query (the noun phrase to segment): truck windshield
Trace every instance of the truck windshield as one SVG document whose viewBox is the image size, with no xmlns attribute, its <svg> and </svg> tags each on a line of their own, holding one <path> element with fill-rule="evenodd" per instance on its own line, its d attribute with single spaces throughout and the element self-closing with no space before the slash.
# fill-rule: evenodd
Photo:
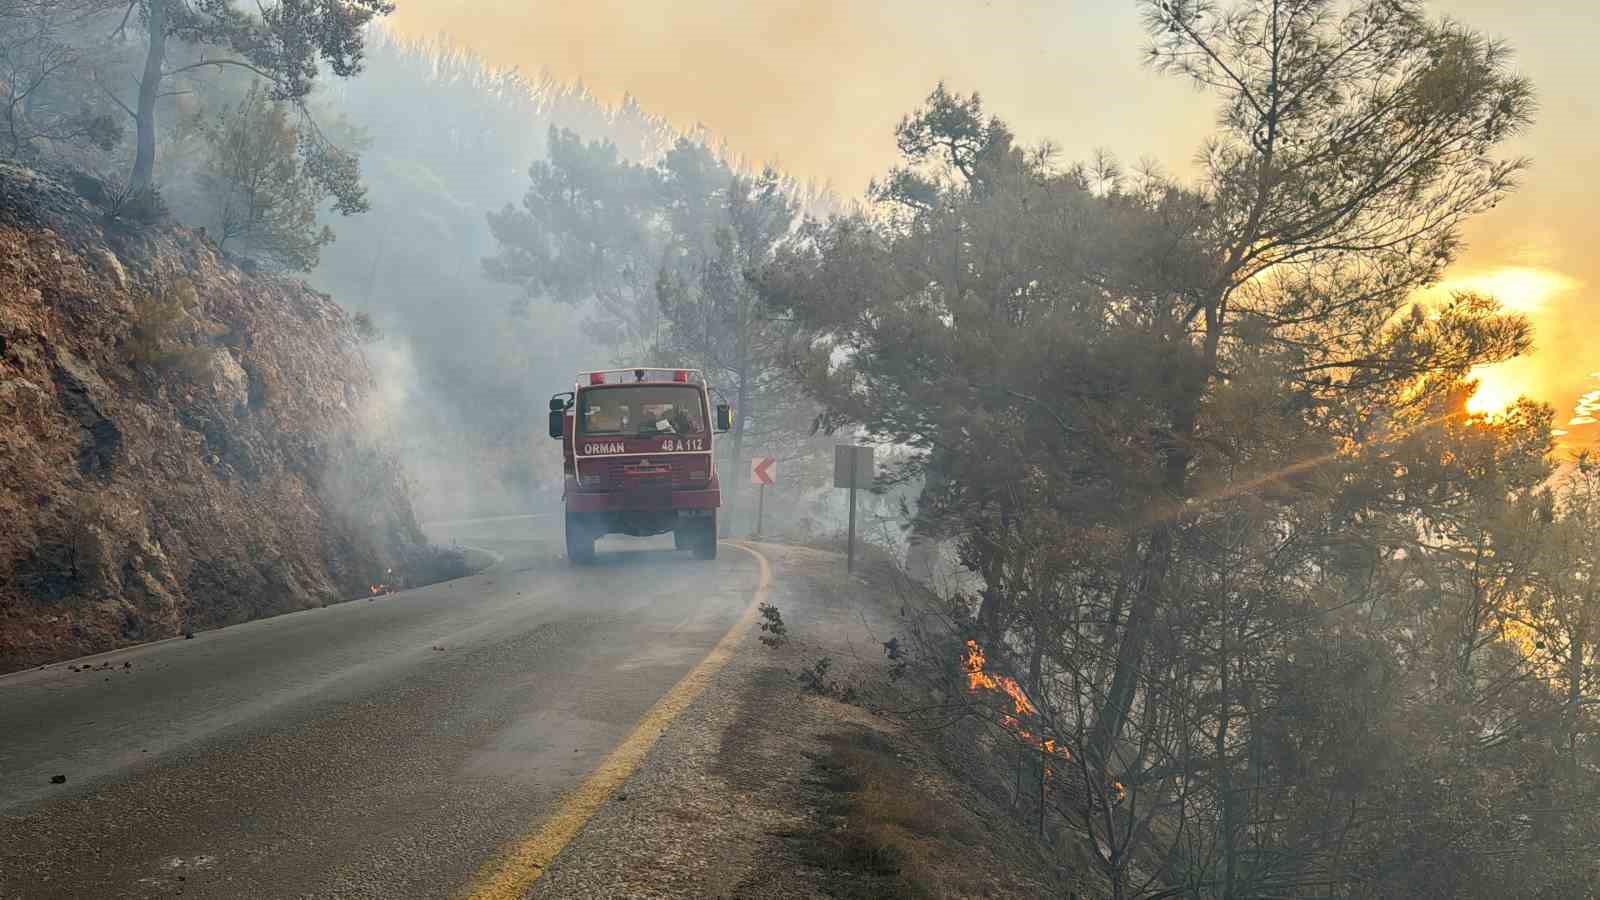
<svg viewBox="0 0 1600 900">
<path fill-rule="evenodd" d="M 697 388 L 684 386 L 631 385 L 590 389 L 579 393 L 577 414 L 581 433 L 587 436 L 649 437 L 664 434 L 702 434 L 706 431 L 702 394 Z"/>
</svg>

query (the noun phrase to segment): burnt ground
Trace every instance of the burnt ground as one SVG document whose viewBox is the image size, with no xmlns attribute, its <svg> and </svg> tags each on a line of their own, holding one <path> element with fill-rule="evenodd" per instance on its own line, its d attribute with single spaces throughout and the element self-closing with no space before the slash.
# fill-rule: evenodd
<svg viewBox="0 0 1600 900">
<path fill-rule="evenodd" d="M 1069 877 L 1055 873 L 1013 815 L 973 789 L 941 758 L 930 736 L 911 733 L 839 695 L 860 684 L 862 697 L 887 677 L 889 665 L 880 643 L 893 636 L 896 622 L 883 584 L 845 576 L 837 553 L 758 544 L 775 566 L 772 604 L 779 609 L 791 640 L 778 650 L 763 647 L 753 629 L 741 651 L 702 696 L 667 731 L 639 771 L 563 852 L 532 891 L 532 898 L 893 898 L 1074 897 Z M 801 676 L 825 656 L 830 660 L 820 693 Z"/>
<path fill-rule="evenodd" d="M 351 318 L 336 303 L 297 280 L 243 268 L 201 233 L 166 223 L 135 221 L 110 210 L 104 186 L 89 178 L 0 163 L 0 654 L 0 673 L 367 595 L 372 585 L 416 585 L 463 573 L 460 558 L 428 547 L 415 516 L 406 479 L 387 444 L 392 427 Z"/>
</svg>

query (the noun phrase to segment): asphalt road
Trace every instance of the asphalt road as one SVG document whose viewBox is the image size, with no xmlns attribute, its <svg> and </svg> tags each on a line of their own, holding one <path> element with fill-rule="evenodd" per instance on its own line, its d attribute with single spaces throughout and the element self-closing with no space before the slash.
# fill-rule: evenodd
<svg viewBox="0 0 1600 900">
<path fill-rule="evenodd" d="M 558 558 L 559 521 L 547 516 L 444 524 L 434 528 L 435 538 L 480 547 L 504 557 L 482 573 L 459 581 L 297 613 L 75 661 L 92 669 L 75 673 L 64 663 L 0 678 L 0 897 L 442 897 L 458 893 L 498 852 L 537 825 L 738 621 L 759 581 L 752 558 L 728 546 L 714 563 L 670 551 L 671 536 L 643 541 L 608 537 L 598 566 L 574 569 Z"/>
</svg>

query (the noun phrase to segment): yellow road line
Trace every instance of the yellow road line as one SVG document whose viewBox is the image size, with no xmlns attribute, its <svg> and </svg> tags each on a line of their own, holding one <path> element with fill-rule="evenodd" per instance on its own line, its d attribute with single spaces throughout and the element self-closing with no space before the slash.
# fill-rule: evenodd
<svg viewBox="0 0 1600 900">
<path fill-rule="evenodd" d="M 554 814 L 521 838 L 501 856 L 478 872 L 463 895 L 471 900 L 516 900 L 525 896 L 557 856 L 639 766 L 663 732 L 705 688 L 735 653 L 737 643 L 754 619 L 759 605 L 765 601 L 771 582 L 771 564 L 761 553 L 740 543 L 726 543 L 751 555 L 759 565 L 760 581 L 746 610 L 710 652 L 647 711 L 631 732 L 575 790 L 561 798 Z"/>
</svg>

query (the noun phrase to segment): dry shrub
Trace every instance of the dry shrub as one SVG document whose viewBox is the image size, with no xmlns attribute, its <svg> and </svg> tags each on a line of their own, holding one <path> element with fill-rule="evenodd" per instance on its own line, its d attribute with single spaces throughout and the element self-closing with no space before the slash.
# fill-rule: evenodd
<svg viewBox="0 0 1600 900">
<path fill-rule="evenodd" d="M 130 190 L 119 192 L 109 198 L 110 202 L 109 215 L 114 219 L 146 225 L 157 225 L 168 221 L 171 217 L 171 211 L 159 190 L 152 186 L 136 191 Z"/>
<path fill-rule="evenodd" d="M 190 334 L 196 329 L 193 313 L 199 306 L 198 292 L 191 281 L 181 278 L 164 292 L 143 294 L 134 300 L 133 332 L 124 348 L 130 364 L 149 366 L 164 374 L 178 374 L 194 380 L 200 380 L 209 373 L 209 348 L 190 343 Z"/>
<path fill-rule="evenodd" d="M 893 745 L 877 732 L 862 730 L 825 737 L 829 750 L 817 760 L 817 769 L 830 795 L 823 814 L 831 821 L 815 837 L 812 855 L 814 863 L 827 868 L 850 870 L 863 877 L 847 882 L 848 897 L 923 900 L 976 896 L 984 893 L 984 885 L 966 872 L 960 861 L 966 858 L 964 849 L 983 838 L 980 830 L 963 808 L 940 801 L 919 784 L 914 771 L 898 757 Z"/>
</svg>

